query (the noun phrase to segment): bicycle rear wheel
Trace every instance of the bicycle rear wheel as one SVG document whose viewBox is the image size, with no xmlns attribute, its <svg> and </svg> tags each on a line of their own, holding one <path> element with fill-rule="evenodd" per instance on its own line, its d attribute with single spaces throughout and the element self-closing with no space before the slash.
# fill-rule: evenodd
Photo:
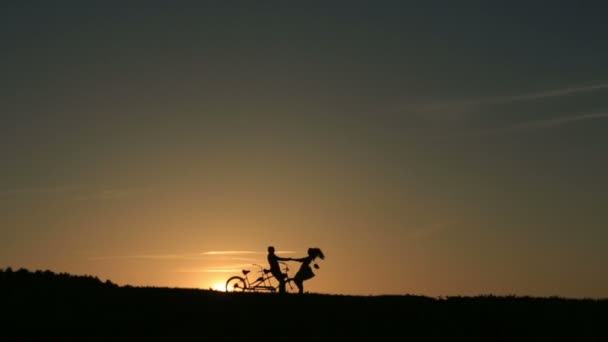
<svg viewBox="0 0 608 342">
<path fill-rule="evenodd" d="M 246 290 L 247 288 L 244 278 L 238 276 L 234 276 L 230 278 L 229 278 L 226 283 L 226 292 L 242 292 Z"/>
</svg>

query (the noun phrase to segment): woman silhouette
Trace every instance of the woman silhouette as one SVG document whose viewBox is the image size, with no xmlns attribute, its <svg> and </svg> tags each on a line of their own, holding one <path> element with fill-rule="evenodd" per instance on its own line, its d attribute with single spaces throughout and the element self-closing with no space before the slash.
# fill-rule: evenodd
<svg viewBox="0 0 608 342">
<path fill-rule="evenodd" d="M 304 290 L 303 282 L 315 276 L 315 275 L 310 265 L 317 257 L 324 259 L 325 257 L 321 249 L 317 248 L 308 248 L 308 256 L 303 258 L 295 258 L 291 260 L 296 261 L 303 263 L 302 264 L 293 279 L 295 284 L 298 288 L 298 293 L 302 294 Z M 316 264 L 313 266 L 318 269 L 320 267 Z"/>
</svg>

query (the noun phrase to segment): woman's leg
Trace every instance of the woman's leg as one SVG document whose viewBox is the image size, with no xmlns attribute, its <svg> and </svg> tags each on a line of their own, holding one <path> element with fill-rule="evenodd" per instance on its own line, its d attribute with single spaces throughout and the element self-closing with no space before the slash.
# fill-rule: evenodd
<svg viewBox="0 0 608 342">
<path fill-rule="evenodd" d="M 294 282 L 298 288 L 298 293 L 301 294 L 303 293 L 303 280 L 299 279 L 294 279 Z"/>
</svg>

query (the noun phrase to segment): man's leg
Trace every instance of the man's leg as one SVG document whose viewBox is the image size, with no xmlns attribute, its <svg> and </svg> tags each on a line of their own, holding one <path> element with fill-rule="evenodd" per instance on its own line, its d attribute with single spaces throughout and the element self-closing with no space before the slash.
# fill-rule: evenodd
<svg viewBox="0 0 608 342">
<path fill-rule="evenodd" d="M 273 276 L 278 280 L 279 284 L 279 293 L 285 293 L 286 291 L 286 284 L 285 277 L 286 275 L 282 273 L 277 274 L 273 273 Z"/>
</svg>

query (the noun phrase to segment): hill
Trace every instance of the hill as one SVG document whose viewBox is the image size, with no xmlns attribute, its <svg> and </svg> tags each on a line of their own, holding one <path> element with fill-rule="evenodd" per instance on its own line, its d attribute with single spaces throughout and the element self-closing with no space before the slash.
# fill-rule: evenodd
<svg viewBox="0 0 608 342">
<path fill-rule="evenodd" d="M 105 339 L 118 340 L 150 338 L 168 340 L 296 340 L 313 339 L 325 341 L 330 338 L 365 340 L 377 340 L 391 337 L 400 340 L 440 340 L 453 339 L 493 341 L 550 340 L 608 341 L 608 300 L 490 296 L 434 298 L 419 296 L 355 296 L 314 294 L 294 295 L 231 293 L 192 289 L 120 286 L 109 281 L 103 282 L 92 276 L 75 276 L 63 273 L 7 269 L 0 272 L 0 301 L 4 313 L 2 335 L 20 340 Z"/>
</svg>

